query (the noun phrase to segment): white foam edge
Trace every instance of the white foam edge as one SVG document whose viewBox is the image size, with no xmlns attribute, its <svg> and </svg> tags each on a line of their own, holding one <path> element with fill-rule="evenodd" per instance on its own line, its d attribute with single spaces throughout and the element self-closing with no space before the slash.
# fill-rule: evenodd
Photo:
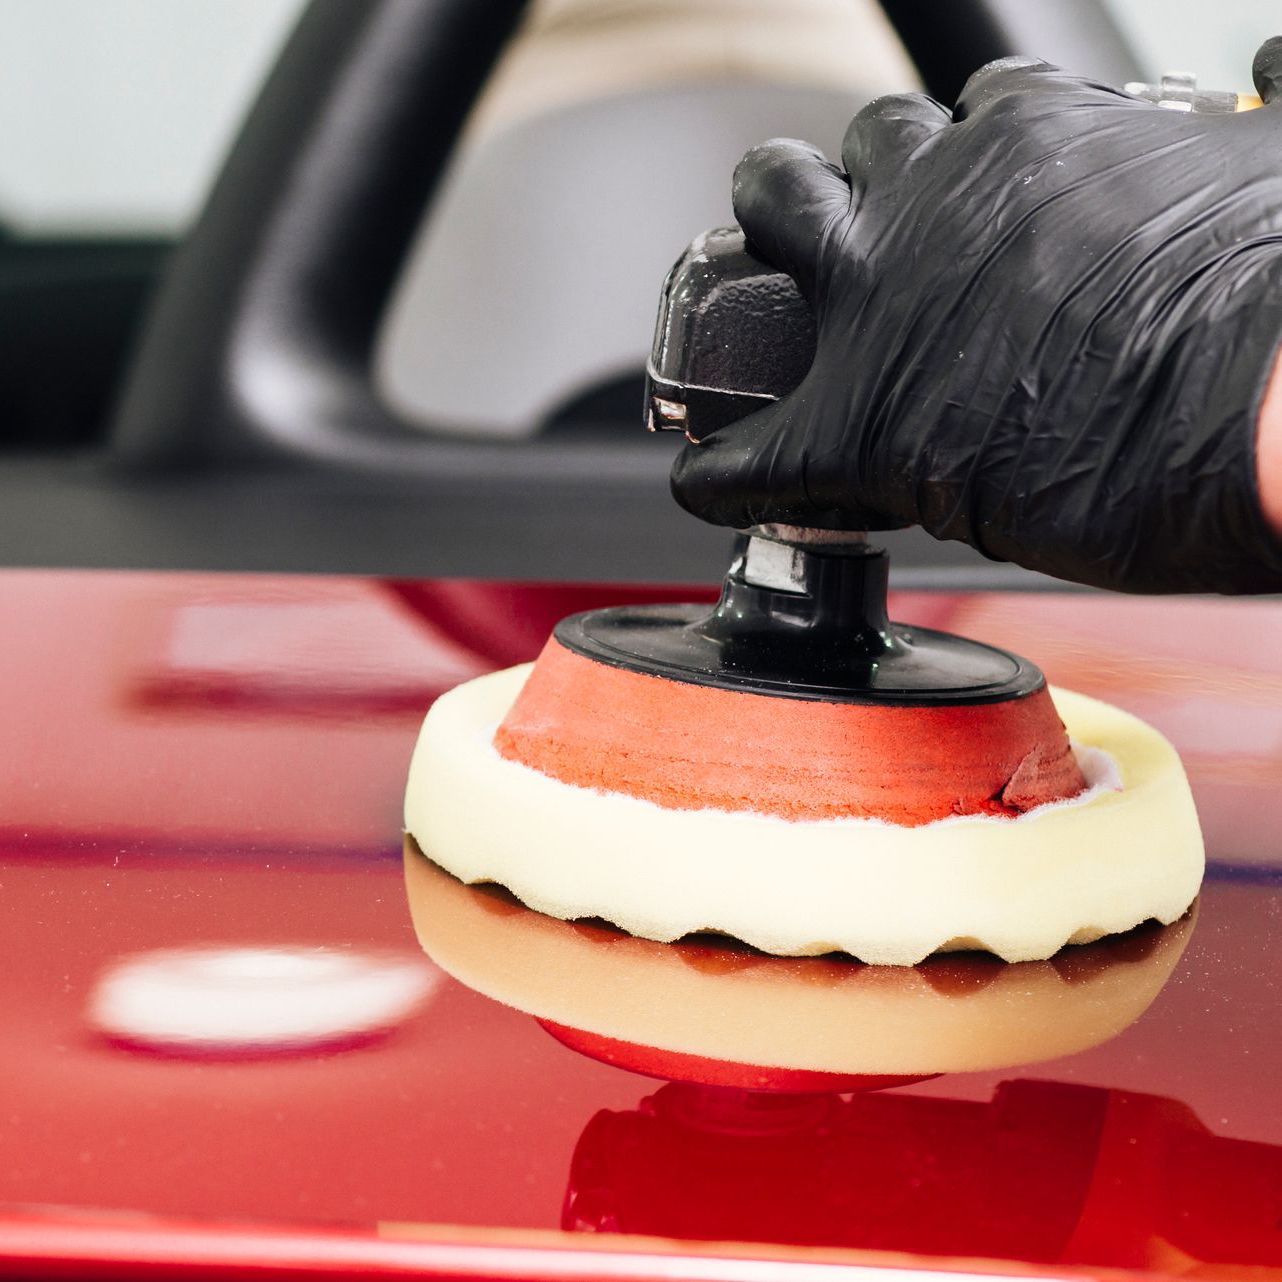
<svg viewBox="0 0 1282 1282">
<path fill-rule="evenodd" d="M 666 942 L 703 929 L 729 934 L 770 953 L 799 956 L 842 950 L 869 962 L 910 966 L 935 951 L 981 947 L 1009 961 L 1046 959 L 1062 946 L 1125 931 L 1150 918 L 1168 924 L 1186 912 L 1200 885 L 1205 861 L 1195 808 L 1177 753 L 1161 735 L 1138 718 L 1097 700 L 1062 690 L 1051 692 L 1092 786 L 1077 797 L 1035 808 L 1022 816 L 958 815 L 913 828 L 857 817 L 802 821 L 745 811 L 673 810 L 628 795 L 572 786 L 502 757 L 491 745 L 493 729 L 521 688 L 528 666 L 476 679 L 442 697 L 429 713 L 413 758 L 406 798 L 406 829 L 428 857 L 466 883 L 498 882 L 535 910 L 566 919 L 598 916 L 637 936 Z"/>
</svg>

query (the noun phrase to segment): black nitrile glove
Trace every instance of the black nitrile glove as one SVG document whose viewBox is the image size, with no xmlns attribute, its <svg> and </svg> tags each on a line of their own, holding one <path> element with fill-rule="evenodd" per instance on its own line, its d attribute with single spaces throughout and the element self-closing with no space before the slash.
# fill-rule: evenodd
<svg viewBox="0 0 1282 1282">
<path fill-rule="evenodd" d="M 814 366 L 798 389 L 783 400 L 684 449 L 673 470 L 673 490 L 683 507 L 713 523 L 742 527 L 767 521 L 833 529 L 882 528 L 917 522 L 936 537 L 964 540 L 986 555 L 1074 581 L 1134 592 L 1282 590 L 1282 544 L 1262 515 L 1254 465 L 1257 412 L 1282 332 L 1282 88 L 1281 37 L 1263 46 L 1254 65 L 1257 88 L 1270 107 L 1237 115 L 1196 115 L 1162 109 L 1041 62 L 1007 58 L 974 74 L 952 113 L 920 94 L 879 98 L 854 118 L 843 144 L 844 174 L 805 143 L 776 140 L 748 153 L 734 175 L 735 212 L 756 253 L 793 276 L 815 311 L 819 337 Z"/>
</svg>

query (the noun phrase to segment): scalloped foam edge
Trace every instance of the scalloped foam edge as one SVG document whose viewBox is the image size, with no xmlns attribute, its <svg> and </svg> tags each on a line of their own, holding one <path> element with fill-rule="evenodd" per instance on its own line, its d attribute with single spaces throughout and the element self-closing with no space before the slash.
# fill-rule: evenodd
<svg viewBox="0 0 1282 1282">
<path fill-rule="evenodd" d="M 1037 808 L 1017 818 L 960 815 L 911 829 L 874 819 L 844 818 L 802 822 L 748 812 L 668 809 L 638 798 L 569 785 L 499 756 L 491 744 L 493 731 L 517 695 L 531 667 L 524 664 L 469 681 L 436 700 L 424 722 L 410 767 L 404 825 L 429 857 L 464 882 L 498 881 L 532 909 L 560 918 L 600 917 L 639 937 L 666 942 L 706 929 L 730 935 L 770 953 L 800 957 L 841 950 L 872 964 L 912 965 L 934 952 L 980 947 L 1008 961 L 1043 960 L 1068 943 L 1086 943 L 1152 919 L 1167 924 L 1182 916 L 1197 894 L 1205 867 L 1201 834 L 1187 780 L 1175 750 L 1155 729 L 1113 706 L 1064 690 L 1051 691 L 1092 786 L 1079 797 Z"/>
<path fill-rule="evenodd" d="M 866 966 L 826 959 L 795 959 L 737 952 L 730 967 L 693 965 L 690 949 L 588 929 L 527 909 L 495 912 L 494 899 L 462 884 L 423 855 L 411 838 L 404 847 L 406 889 L 418 941 L 438 966 L 471 988 L 537 1018 L 646 1047 L 744 1064 L 855 1074 L 917 1074 L 1002 1068 L 1070 1055 L 1107 1040 L 1135 1021 L 1158 995 L 1177 963 L 1194 928 L 1194 912 L 1148 937 L 1145 949 L 1097 944 L 1083 967 L 1047 961 L 993 968 L 968 960 L 934 969 Z"/>
</svg>

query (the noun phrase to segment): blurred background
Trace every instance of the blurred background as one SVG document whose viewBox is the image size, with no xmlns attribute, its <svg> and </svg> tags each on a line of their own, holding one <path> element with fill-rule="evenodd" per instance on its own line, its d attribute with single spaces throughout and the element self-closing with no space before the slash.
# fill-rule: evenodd
<svg viewBox="0 0 1282 1282">
<path fill-rule="evenodd" d="M 34 0 L 0 0 L 0 117 L 8 126 L 0 131 L 0 431 L 5 445 L 49 446 L 94 440 L 102 431 L 118 375 L 149 294 L 171 247 L 194 222 L 243 118 L 303 7 L 300 0 Z"/>
<path fill-rule="evenodd" d="M 486 0 L 319 0 L 0 0 L 0 473 L 0 562 L 22 564 L 500 574 L 518 577 L 699 578 L 719 574 L 725 539 L 676 512 L 663 484 L 672 445 L 640 434 L 640 380 L 662 274 L 700 229 L 729 219 L 728 174 L 745 146 L 775 134 L 803 135 L 834 151 L 850 114 L 876 94 L 924 85 L 944 98 L 986 57 L 1028 51 L 1115 81 L 1187 69 L 1207 88 L 1248 89 L 1252 51 L 1277 25 L 1277 6 L 1254 0 L 1197 6 L 1190 0 L 898 0 Z M 897 563 L 921 581 L 1032 586 L 1032 578 L 909 534 L 898 536 Z"/>
</svg>

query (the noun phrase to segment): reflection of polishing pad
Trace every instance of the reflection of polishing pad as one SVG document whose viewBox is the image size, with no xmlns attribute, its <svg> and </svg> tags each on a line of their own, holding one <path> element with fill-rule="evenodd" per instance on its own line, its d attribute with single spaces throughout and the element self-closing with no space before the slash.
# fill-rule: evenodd
<svg viewBox="0 0 1282 1282">
<path fill-rule="evenodd" d="M 405 867 L 411 913 L 420 944 L 438 966 L 478 992 L 556 1025 L 631 1044 L 723 1061 L 826 1073 L 913 1076 L 1004 1067 L 1061 1057 L 1104 1042 L 1134 1022 L 1153 1001 L 1179 959 L 1192 929 L 1192 918 L 1073 950 L 1054 961 L 1007 966 L 975 955 L 937 958 L 911 969 L 872 967 L 844 959 L 770 957 L 723 938 L 665 945 L 628 936 L 605 926 L 556 920 L 524 908 L 498 887 L 467 887 L 433 865 L 407 840 Z"/>
<path fill-rule="evenodd" d="M 1152 919 L 1168 924 L 1184 914 L 1198 891 L 1204 864 L 1200 832 L 1187 781 L 1174 748 L 1151 727 L 1108 705 L 1060 690 L 1053 696 L 1093 787 L 1070 801 L 1043 806 L 1017 818 L 969 815 L 907 828 L 864 817 L 799 821 L 749 812 L 669 809 L 644 799 L 569 785 L 500 756 L 490 741 L 530 670 L 520 666 L 470 681 L 437 700 L 426 718 L 414 756 L 406 795 L 406 829 L 432 859 L 466 882 L 497 881 L 534 909 L 560 918 L 601 917 L 644 939 L 669 940 L 712 928 L 769 952 L 798 957 L 842 950 L 869 962 L 910 965 L 936 951 L 981 947 L 1011 962 L 1049 957 L 1066 943 L 1088 942 Z"/>
</svg>

